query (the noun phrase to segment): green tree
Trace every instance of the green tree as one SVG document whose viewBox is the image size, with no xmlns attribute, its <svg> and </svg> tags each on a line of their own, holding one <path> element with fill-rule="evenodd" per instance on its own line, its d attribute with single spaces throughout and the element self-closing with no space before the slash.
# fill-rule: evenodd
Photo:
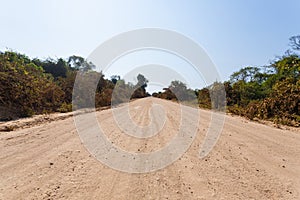
<svg viewBox="0 0 300 200">
<path fill-rule="evenodd" d="M 91 62 L 90 62 L 83 58 L 79 56 L 74 55 L 69 57 L 67 62 L 69 66 L 77 70 L 84 71 L 82 72 L 87 72 L 93 70 L 96 66 Z"/>
</svg>

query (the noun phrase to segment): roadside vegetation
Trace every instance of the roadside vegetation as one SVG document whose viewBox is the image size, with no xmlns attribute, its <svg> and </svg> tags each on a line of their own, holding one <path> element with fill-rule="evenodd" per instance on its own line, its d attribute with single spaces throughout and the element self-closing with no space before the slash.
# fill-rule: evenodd
<svg viewBox="0 0 300 200">
<path fill-rule="evenodd" d="M 85 72 L 83 77 L 89 80 L 99 78 L 95 96 L 95 106 L 98 107 L 111 105 L 112 94 L 115 87 L 119 94 L 114 96 L 117 98 L 114 103 L 120 103 L 126 101 L 129 95 L 129 99 L 138 98 L 149 96 L 145 89 L 148 81 L 143 75 L 137 75 L 138 83 L 135 85 L 127 83 L 118 76 L 113 76 L 109 79 L 105 78 L 104 73 L 93 71 L 94 67 L 93 63 L 87 62 L 84 58 L 77 56 L 72 56 L 65 60 L 61 58 L 57 59 L 48 59 L 44 60 L 36 59 L 30 59 L 25 55 L 10 51 L 0 52 L 0 120 L 10 120 L 22 117 L 29 117 L 35 114 L 41 114 L 55 112 L 67 112 L 72 111 L 72 97 L 74 84 L 77 72 Z M 85 97 L 76 96 L 75 98 L 81 98 L 80 100 L 84 101 Z M 89 89 L 87 87 L 82 89 Z"/>
<path fill-rule="evenodd" d="M 100 72 L 94 71 L 95 65 L 87 61 L 83 58 L 78 56 L 71 56 L 67 59 L 51 59 L 41 60 L 36 58 L 31 59 L 25 55 L 10 51 L 0 52 L 0 120 L 10 120 L 22 117 L 26 117 L 38 114 L 57 112 L 68 112 L 72 110 L 72 99 L 73 90 L 76 74 L 84 72 L 83 79 L 92 80 L 99 80 L 96 88 L 95 99 L 95 106 L 98 107 L 108 106 L 121 103 L 130 99 L 141 98 L 151 96 L 146 91 L 148 80 L 141 73 L 137 77 L 137 84 L 127 83 L 117 75 L 107 78 Z M 228 112 L 246 117 L 250 119 L 256 119 L 269 120 L 276 123 L 299 127 L 300 125 L 300 57 L 297 53 L 300 49 L 300 36 L 295 36 L 290 38 L 292 50 L 290 50 L 283 56 L 278 58 L 269 65 L 260 67 L 252 66 L 245 67 L 232 74 L 229 80 L 222 83 L 216 82 L 205 88 L 195 90 L 187 88 L 185 84 L 175 80 L 171 82 L 169 87 L 160 92 L 153 93 L 152 96 L 164 99 L 183 102 L 209 109 L 220 109 L 215 106 L 220 104 L 211 101 L 218 92 L 216 92 L 224 87 L 226 94 L 226 100 L 224 100 Z M 78 101 L 88 101 L 90 99 L 79 94 L 73 97 Z M 88 85 L 83 91 L 91 89 Z"/>
<path fill-rule="evenodd" d="M 225 88 L 226 96 L 227 111 L 231 113 L 247 117 L 252 120 L 254 119 L 267 120 L 280 124 L 288 125 L 298 127 L 300 126 L 300 58 L 298 53 L 296 52 L 300 50 L 300 36 L 295 36 L 290 38 L 292 50 L 288 50 L 284 56 L 278 58 L 269 65 L 259 67 L 251 66 L 245 67 L 236 72 L 231 75 L 230 80 L 223 82 L 216 82 L 205 88 L 193 91 L 197 97 L 198 101 L 199 107 L 209 109 L 216 108 L 214 104 L 211 100 L 217 98 L 210 98 L 221 88 Z M 182 95 L 188 99 L 191 93 L 191 89 L 188 89 L 183 83 L 173 81 L 168 88 L 164 88 L 164 91 L 152 94 L 156 97 L 171 100 L 178 101 L 177 97 Z M 176 89 L 173 88 L 175 84 Z"/>
</svg>

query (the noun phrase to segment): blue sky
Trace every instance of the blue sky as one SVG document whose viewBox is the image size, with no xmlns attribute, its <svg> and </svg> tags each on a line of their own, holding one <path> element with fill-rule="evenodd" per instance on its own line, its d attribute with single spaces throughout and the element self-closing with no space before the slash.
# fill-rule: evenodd
<svg viewBox="0 0 300 200">
<path fill-rule="evenodd" d="M 195 1 L 189 0 L 185 1 L 173 0 L 109 0 L 105 1 L 97 0 L 88 0 L 84 1 L 74 0 L 62 0 L 42 1 L 38 0 L 18 1 L 14 0 L 8 1 L 1 1 L 0 24 L 0 49 L 4 51 L 6 47 L 33 57 L 45 58 L 49 57 L 67 57 L 74 54 L 86 57 L 100 44 L 111 37 L 120 33 L 134 29 L 149 27 L 163 28 L 177 31 L 191 38 L 203 47 L 216 65 L 223 80 L 228 79 L 231 73 L 247 65 L 259 66 L 268 64 L 276 56 L 280 56 L 288 49 L 289 37 L 300 33 L 299 19 L 300 1 L 296 0 L 277 1 L 273 0 L 201 0 Z"/>
</svg>

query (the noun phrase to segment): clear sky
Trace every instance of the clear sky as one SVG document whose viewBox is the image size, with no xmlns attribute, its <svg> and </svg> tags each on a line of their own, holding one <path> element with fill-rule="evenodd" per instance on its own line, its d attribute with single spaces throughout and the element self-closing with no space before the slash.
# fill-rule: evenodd
<svg viewBox="0 0 300 200">
<path fill-rule="evenodd" d="M 193 39 L 205 49 L 220 71 L 223 80 L 228 79 L 231 73 L 247 65 L 259 66 L 268 64 L 274 57 L 282 55 L 288 49 L 289 37 L 300 34 L 299 16 L 300 0 L 197 0 L 193 1 L 169 0 L 84 0 L 51 0 L 47 1 L 35 0 L 20 1 L 14 0 L 7 1 L 1 0 L 0 25 L 0 47 L 2 51 L 8 48 L 35 57 L 45 58 L 49 57 L 67 57 L 74 54 L 86 57 L 100 44 L 114 35 L 134 29 L 149 27 L 162 28 L 177 31 Z"/>
</svg>

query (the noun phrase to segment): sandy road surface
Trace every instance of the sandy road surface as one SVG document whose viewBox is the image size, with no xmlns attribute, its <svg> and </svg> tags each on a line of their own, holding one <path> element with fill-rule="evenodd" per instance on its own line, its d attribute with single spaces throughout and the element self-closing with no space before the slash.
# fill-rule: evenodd
<svg viewBox="0 0 300 200">
<path fill-rule="evenodd" d="M 209 156 L 203 159 L 199 159 L 199 149 L 202 143 L 209 124 L 210 116 L 210 111 L 201 111 L 198 133 L 191 147 L 178 161 L 163 169 L 155 172 L 143 174 L 132 174 L 116 171 L 102 164 L 89 154 L 82 144 L 76 131 L 73 117 L 11 132 L 0 132 L 0 199 L 139 199 L 300 199 L 300 134 L 298 130 L 291 131 L 280 129 L 248 121 L 242 118 L 227 116 L 222 134 L 217 144 Z M 148 124 L 150 119 L 148 113 L 153 102 L 160 104 L 164 107 L 167 118 L 163 128 L 158 135 L 144 139 L 134 138 L 123 133 L 116 125 L 111 109 L 97 112 L 97 118 L 108 138 L 123 149 L 136 152 L 151 152 L 163 147 L 174 135 L 180 124 L 180 110 L 178 104 L 154 98 L 146 98 L 130 103 L 130 115 L 137 124 L 142 125 Z"/>
</svg>

